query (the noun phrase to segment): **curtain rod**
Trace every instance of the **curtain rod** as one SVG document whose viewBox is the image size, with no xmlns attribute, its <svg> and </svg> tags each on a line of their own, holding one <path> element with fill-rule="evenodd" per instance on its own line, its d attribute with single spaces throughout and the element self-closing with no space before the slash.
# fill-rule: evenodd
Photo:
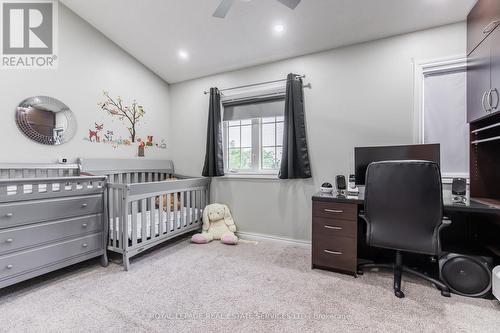
<svg viewBox="0 0 500 333">
<path fill-rule="evenodd" d="M 274 80 L 251 84 L 238 86 L 229 88 L 221 89 L 219 90 L 220 92 L 225 91 L 231 90 L 244 88 L 262 85 L 273 83 L 275 83 L 285 81 L 288 79 L 286 78 L 284 79 Z M 303 75 L 296 75 L 296 77 L 304 78 L 307 76 Z M 208 94 L 211 92 L 209 91 L 204 91 L 204 94 Z"/>
</svg>

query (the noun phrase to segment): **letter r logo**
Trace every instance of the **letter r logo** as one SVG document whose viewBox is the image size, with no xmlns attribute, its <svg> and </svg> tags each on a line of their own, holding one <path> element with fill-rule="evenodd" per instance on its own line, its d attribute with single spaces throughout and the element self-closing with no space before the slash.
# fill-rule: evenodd
<svg viewBox="0 0 500 333">
<path fill-rule="evenodd" d="M 11 3 L 3 3 L 3 54 L 51 54 L 53 50 L 53 30 L 52 3 L 22 3 L 15 2 Z"/>
</svg>

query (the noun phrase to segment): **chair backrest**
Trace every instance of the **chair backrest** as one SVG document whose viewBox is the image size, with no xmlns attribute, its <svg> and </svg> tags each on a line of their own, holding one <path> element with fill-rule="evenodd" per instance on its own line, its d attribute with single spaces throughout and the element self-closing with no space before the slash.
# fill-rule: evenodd
<svg viewBox="0 0 500 333">
<path fill-rule="evenodd" d="M 367 240 L 368 244 L 372 246 L 433 255 L 438 254 L 438 227 L 442 223 L 443 211 L 442 186 L 439 167 L 436 163 L 427 161 L 386 161 L 372 163 L 368 166 L 366 174 L 365 203 L 365 215 L 368 221 Z"/>
</svg>

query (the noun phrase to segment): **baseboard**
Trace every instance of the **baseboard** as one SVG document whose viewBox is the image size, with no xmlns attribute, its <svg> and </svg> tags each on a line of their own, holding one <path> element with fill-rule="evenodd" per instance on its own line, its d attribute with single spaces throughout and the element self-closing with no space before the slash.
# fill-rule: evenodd
<svg viewBox="0 0 500 333">
<path fill-rule="evenodd" d="M 311 242 L 309 241 L 292 239 L 276 236 L 259 234 L 255 233 L 243 232 L 237 232 L 236 234 L 242 239 L 246 240 L 261 241 L 273 241 L 282 242 L 290 244 L 306 246 L 310 246 Z"/>
</svg>

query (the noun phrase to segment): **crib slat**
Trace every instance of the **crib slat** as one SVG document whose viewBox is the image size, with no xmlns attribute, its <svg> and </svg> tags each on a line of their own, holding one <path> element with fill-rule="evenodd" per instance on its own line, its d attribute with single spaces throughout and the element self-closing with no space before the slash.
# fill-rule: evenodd
<svg viewBox="0 0 500 333">
<path fill-rule="evenodd" d="M 147 210 L 146 203 L 146 199 L 142 199 L 141 202 L 141 242 L 145 242 L 147 238 L 147 219 L 146 214 Z"/>
<path fill-rule="evenodd" d="M 200 218 L 202 215 L 202 191 L 198 190 L 197 193 L 198 208 L 199 216 Z"/>
<path fill-rule="evenodd" d="M 138 206 L 137 208 L 138 203 L 137 201 L 133 201 L 131 205 L 132 205 L 131 214 L 132 224 L 131 229 L 132 242 L 132 246 L 135 246 L 137 243 L 137 224 Z M 124 235 L 124 239 L 128 237 L 128 235 Z M 128 224 L 127 220 L 124 222 Z"/>
<path fill-rule="evenodd" d="M 202 196 L 202 203 L 201 207 L 203 211 L 204 207 L 205 209 L 207 197 L 206 193 L 207 192 L 202 190 L 201 192 Z"/>
<path fill-rule="evenodd" d="M 110 238 L 109 242 L 112 247 L 116 248 L 118 244 L 117 243 L 117 238 L 118 232 L 116 219 L 118 218 L 118 204 L 117 199 L 118 193 L 116 189 L 110 189 L 108 192 L 108 203 L 109 201 L 108 211 L 110 215 L 109 222 L 110 227 L 113 231 L 110 234 Z M 121 229 L 120 232 L 124 232 Z"/>
<path fill-rule="evenodd" d="M 108 192 L 108 198 L 107 196 L 108 204 L 108 216 L 105 218 L 108 218 L 110 229 L 109 236 L 109 240 L 106 242 L 108 243 L 114 247 L 115 247 L 115 235 L 116 231 L 115 224 L 115 216 L 114 197 L 114 193 L 115 193 L 114 189 L 110 189 Z"/>
<path fill-rule="evenodd" d="M 185 227 L 187 225 L 186 220 L 187 214 L 185 214 L 184 199 L 185 199 L 184 197 L 186 192 L 180 192 L 180 213 L 181 227 Z"/>
<path fill-rule="evenodd" d="M 128 218 L 128 207 L 123 207 L 122 202 L 123 201 L 121 197 L 122 195 L 121 190 L 115 189 L 114 192 L 114 200 L 115 218 L 113 222 L 114 224 L 114 243 L 113 245 L 117 247 L 119 246 L 118 242 L 128 241 L 128 233 L 126 233 L 124 239 L 120 240 L 120 234 L 118 233 L 125 233 L 124 228 L 120 229 L 118 228 L 119 224 L 116 218 L 123 219 L 123 209 L 127 208 L 127 211 L 125 215 L 127 215 L 127 220 Z"/>
<path fill-rule="evenodd" d="M 198 210 L 201 217 L 202 215 L 202 191 L 200 190 L 201 191 L 197 191 L 198 201 L 198 206 L 199 210 Z"/>
<path fill-rule="evenodd" d="M 174 199 L 173 204 L 174 202 L 174 209 L 173 207 L 174 215 L 174 229 L 180 228 L 178 221 L 180 221 L 177 204 L 178 202 L 178 193 L 173 193 Z"/>
<path fill-rule="evenodd" d="M 187 224 L 191 225 L 192 223 L 192 216 L 191 199 L 191 191 L 187 191 L 186 194 L 187 201 L 186 206 L 187 212 L 186 210 L 187 220 Z"/>
<path fill-rule="evenodd" d="M 192 207 L 192 211 L 191 216 L 192 214 L 192 219 L 193 223 L 195 223 L 197 222 L 196 213 L 197 208 L 196 207 L 196 197 L 195 195 L 196 191 L 191 191 Z"/>
<path fill-rule="evenodd" d="M 191 206 L 195 207 L 193 209 L 193 217 L 194 221 L 197 221 L 197 201 L 196 190 L 193 190 L 192 192 L 193 200 L 193 205 Z"/>
<path fill-rule="evenodd" d="M 154 238 L 156 235 L 156 230 L 155 207 L 155 198 L 153 197 L 151 197 L 148 199 L 149 205 L 150 219 L 151 223 L 150 221 L 151 238 Z M 161 217 L 161 213 L 158 209 L 158 219 L 160 225 Z"/>
<path fill-rule="evenodd" d="M 160 194 L 159 199 L 158 211 L 159 213 L 159 236 L 163 235 L 164 231 L 163 224 L 164 226 L 163 219 L 164 211 L 166 211 L 166 207 L 164 210 L 164 204 L 163 195 L 165 194 Z M 167 227 L 166 229 L 168 229 L 168 216 L 166 221 Z"/>
<path fill-rule="evenodd" d="M 171 193 L 168 193 L 167 195 L 167 199 L 166 203 L 167 207 L 167 228 L 169 231 L 173 231 L 174 229 L 175 216 L 174 218 L 172 215 L 173 214 L 173 210 L 172 212 L 173 207 L 171 207 Z M 172 227 L 170 224 L 172 223 Z M 173 221 L 174 221 L 174 222 L 170 222 Z"/>
</svg>

